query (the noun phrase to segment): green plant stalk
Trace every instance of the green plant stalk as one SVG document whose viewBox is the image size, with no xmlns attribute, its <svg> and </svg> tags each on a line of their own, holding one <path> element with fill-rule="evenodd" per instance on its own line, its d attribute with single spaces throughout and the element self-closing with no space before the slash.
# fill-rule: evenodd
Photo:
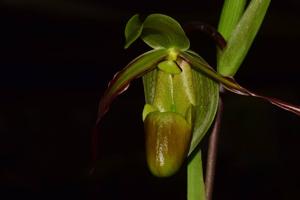
<svg viewBox="0 0 300 200">
<path fill-rule="evenodd" d="M 270 0 L 252 0 L 247 8 L 248 9 L 244 12 L 246 1 L 244 0 L 239 1 L 231 0 L 225 0 L 219 23 L 218 29 L 226 40 L 228 40 L 227 48 L 224 51 L 218 50 L 217 59 L 217 64 L 218 72 L 227 76 L 233 76 L 240 66 L 247 53 L 262 22 L 270 2 Z M 203 177 L 201 159 L 199 155 L 192 158 L 188 165 L 188 200 L 205 199 L 205 187 L 203 183 Z"/>
<path fill-rule="evenodd" d="M 204 200 L 206 199 L 205 194 L 205 187 L 203 177 L 202 161 L 201 150 L 199 149 L 193 156 L 189 162 L 188 165 L 187 187 L 188 196 L 188 200 Z"/>
</svg>

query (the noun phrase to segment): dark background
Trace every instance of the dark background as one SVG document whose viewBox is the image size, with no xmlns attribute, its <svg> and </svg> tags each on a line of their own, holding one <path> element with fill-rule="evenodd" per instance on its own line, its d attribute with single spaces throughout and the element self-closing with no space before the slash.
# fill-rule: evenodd
<svg viewBox="0 0 300 200">
<path fill-rule="evenodd" d="M 91 162 L 91 132 L 96 116 L 97 104 L 108 82 L 114 74 L 136 56 L 149 49 L 139 41 L 126 51 L 123 48 L 124 41 L 123 30 L 128 19 L 135 13 L 147 14 L 157 12 L 170 15 L 182 23 L 194 20 L 202 21 L 216 26 L 223 1 L 207 0 L 161 1 L 157 0 L 145 1 L 51 0 L 2 0 L 0 4 L 0 92 L 0 199 L 34 198 L 39 199 L 165 199 L 182 200 L 186 198 L 185 168 L 175 176 L 167 179 L 159 179 L 151 176 L 145 163 L 143 127 L 141 114 L 144 102 L 141 81 L 135 81 L 127 92 L 118 98 L 105 118 L 99 136 L 99 157 L 95 174 L 88 177 L 88 172 Z M 231 94 L 225 94 L 225 109 L 219 145 L 219 151 L 214 195 L 214 199 L 274 199 L 300 199 L 299 189 L 300 167 L 300 119 L 295 115 L 279 109 L 263 101 Z M 300 105 L 299 53 L 300 39 L 300 2 L 296 0 L 272 1 L 262 27 L 243 65 L 235 77 L 240 84 L 259 93 L 279 98 Z M 193 50 L 197 51 L 213 65 L 215 61 L 215 48 L 213 42 L 202 34 L 196 33 L 190 35 Z M 202 145 L 206 147 L 207 137 Z"/>
</svg>

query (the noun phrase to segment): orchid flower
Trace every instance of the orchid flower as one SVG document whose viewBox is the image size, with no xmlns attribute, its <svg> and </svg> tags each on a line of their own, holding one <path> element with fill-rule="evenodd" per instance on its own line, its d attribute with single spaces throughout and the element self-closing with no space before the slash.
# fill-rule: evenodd
<svg viewBox="0 0 300 200">
<path fill-rule="evenodd" d="M 218 65 L 218 72 L 213 68 L 199 55 L 190 49 L 190 42 L 184 30 L 176 20 L 163 14 L 151 14 L 142 21 L 138 15 L 134 15 L 128 22 L 125 29 L 126 48 L 140 38 L 152 49 L 134 59 L 124 68 L 115 74 L 99 103 L 97 127 L 109 109 L 111 103 L 115 98 L 126 90 L 134 79 L 143 78 L 145 104 L 142 114 L 142 119 L 144 123 L 145 135 L 146 157 L 149 168 L 153 175 L 160 177 L 167 177 L 173 175 L 179 170 L 186 159 L 191 156 L 214 121 L 218 107 L 220 87 L 236 94 L 259 98 L 269 102 L 281 108 L 294 113 L 300 116 L 300 107 L 285 102 L 277 99 L 257 94 L 243 87 L 236 82 L 233 77 L 245 56 L 254 38 L 269 4 L 269 2 L 260 5 L 258 1 L 254 0 L 250 4 L 244 14 L 239 16 L 232 26 L 232 35 L 224 33 L 227 43 L 223 37 L 214 30 L 210 31 L 214 37 L 219 40 Z M 248 43 L 238 43 L 241 37 L 248 37 Z M 257 13 L 261 15 L 258 22 L 252 23 L 253 19 Z M 241 52 L 238 56 L 232 54 L 239 48 Z M 202 30 L 207 27 L 201 26 Z"/>
</svg>

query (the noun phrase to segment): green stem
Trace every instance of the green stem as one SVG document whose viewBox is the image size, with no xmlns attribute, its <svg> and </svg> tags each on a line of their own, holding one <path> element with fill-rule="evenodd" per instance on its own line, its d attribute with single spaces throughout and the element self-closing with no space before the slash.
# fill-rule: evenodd
<svg viewBox="0 0 300 200">
<path fill-rule="evenodd" d="M 201 154 L 201 150 L 199 149 L 192 157 L 188 164 L 188 168 L 187 185 L 188 188 L 187 189 L 188 194 L 187 196 L 188 200 L 204 200 L 206 199 L 205 194 L 205 187 L 203 178 L 202 159 Z"/>
</svg>

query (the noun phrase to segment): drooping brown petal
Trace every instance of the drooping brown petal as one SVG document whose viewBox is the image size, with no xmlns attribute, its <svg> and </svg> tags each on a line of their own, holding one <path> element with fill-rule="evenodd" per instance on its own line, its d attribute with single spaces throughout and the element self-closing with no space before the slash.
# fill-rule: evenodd
<svg viewBox="0 0 300 200">
<path fill-rule="evenodd" d="M 90 171 L 90 175 L 94 173 L 96 166 L 97 155 L 98 149 L 98 140 L 99 126 L 100 122 L 103 117 L 107 112 L 112 101 L 119 95 L 128 89 L 131 81 L 142 76 L 146 73 L 154 69 L 158 63 L 164 59 L 167 56 L 168 52 L 165 48 L 156 50 L 149 51 L 143 54 L 136 58 L 132 61 L 124 68 L 120 71 L 115 74 L 113 78 L 108 84 L 107 88 L 99 103 L 98 114 L 95 127 L 93 128 L 91 141 L 92 149 L 91 148 L 92 154 L 92 165 Z"/>
<path fill-rule="evenodd" d="M 167 55 L 168 53 L 166 49 L 160 49 L 156 50 L 149 51 L 136 58 L 120 71 L 115 74 L 113 78 L 109 83 L 107 88 L 99 103 L 97 120 L 96 123 L 98 125 L 100 121 L 105 114 L 108 110 L 111 103 L 114 99 L 116 97 L 120 94 L 127 90 L 129 86 L 131 81 L 142 76 L 149 71 L 153 70 L 159 62 L 163 60 Z"/>
<path fill-rule="evenodd" d="M 255 93 L 241 86 L 231 77 L 229 77 L 223 76 L 218 73 L 211 67 L 199 56 L 193 53 L 194 54 L 187 52 L 181 52 L 180 57 L 190 63 L 193 68 L 201 73 L 205 74 L 209 77 L 220 83 L 224 86 L 224 88 L 234 93 L 241 95 L 256 97 L 267 101 L 283 109 L 296 114 L 296 115 L 300 116 L 300 106 L 291 104 L 278 99 L 261 95 Z"/>
<path fill-rule="evenodd" d="M 229 90 L 237 94 L 249 96 L 256 97 L 267 101 L 274 105 L 279 107 L 285 110 L 293 113 L 299 116 L 300 116 L 300 106 L 294 105 L 290 103 L 283 101 L 282 100 L 271 97 L 269 97 L 257 94 L 248 90 L 247 91 L 244 87 L 242 93 L 241 91 L 231 90 L 232 89 L 225 87 Z M 237 84 L 236 81 L 235 83 Z M 233 79 L 232 81 L 234 81 Z"/>
</svg>

